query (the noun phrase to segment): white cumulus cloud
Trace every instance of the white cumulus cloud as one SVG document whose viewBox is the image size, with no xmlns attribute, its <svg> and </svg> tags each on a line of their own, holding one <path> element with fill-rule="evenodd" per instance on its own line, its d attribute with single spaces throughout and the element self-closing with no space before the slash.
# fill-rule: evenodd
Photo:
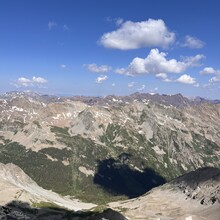
<svg viewBox="0 0 220 220">
<path fill-rule="evenodd" d="M 216 74 L 220 74 L 220 70 L 217 70 L 211 67 L 205 67 L 201 72 L 200 70 L 200 74 L 203 75 Z"/>
<path fill-rule="evenodd" d="M 175 81 L 182 83 L 187 84 L 195 84 L 196 83 L 196 79 L 191 77 L 190 75 L 185 74 L 181 76 Z"/>
<path fill-rule="evenodd" d="M 185 57 L 182 61 L 178 61 L 175 59 L 171 59 L 169 60 L 166 58 L 167 54 L 163 52 L 159 52 L 159 50 L 157 49 L 151 49 L 151 50 L 147 57 L 145 58 L 140 58 L 138 57 L 134 58 L 127 68 L 116 69 L 115 72 L 119 74 L 124 74 L 130 76 L 135 76 L 147 74 L 155 74 L 155 75 L 163 73 L 163 76 L 165 76 L 164 73 L 181 73 L 187 69 L 187 68 L 195 66 L 200 65 L 200 60 L 204 58 L 204 56 L 200 54 L 193 57 Z M 159 78 L 162 75 L 158 75 Z"/>
<path fill-rule="evenodd" d="M 198 54 L 194 56 L 183 57 L 182 60 L 185 64 L 187 66 L 185 67 L 190 67 L 201 66 L 201 63 L 200 63 L 203 58 L 204 60 L 205 56 L 202 54 Z"/>
<path fill-rule="evenodd" d="M 34 83 L 40 84 L 44 84 L 47 83 L 47 80 L 41 77 L 37 77 L 33 76 L 32 81 Z"/>
<path fill-rule="evenodd" d="M 161 79 L 165 79 L 168 78 L 167 74 L 165 73 L 160 73 L 156 74 L 156 77 Z"/>
<path fill-rule="evenodd" d="M 46 84 L 48 81 L 45 79 L 41 77 L 37 77 L 33 76 L 32 79 L 30 79 L 23 77 L 18 78 L 13 84 L 14 85 L 17 87 L 31 87 L 35 86 L 40 87 L 44 84 Z"/>
<path fill-rule="evenodd" d="M 120 74 L 125 74 L 126 72 L 126 68 L 117 68 L 116 70 L 115 68 L 115 73 Z"/>
<path fill-rule="evenodd" d="M 97 64 L 93 63 L 91 64 L 87 64 L 85 65 L 89 71 L 97 73 L 105 73 L 110 71 L 111 69 L 111 67 L 107 65 L 102 65 L 98 66 Z"/>
<path fill-rule="evenodd" d="M 147 21 L 136 22 L 119 20 L 118 25 L 121 25 L 117 30 L 110 32 L 106 33 L 101 37 L 100 42 L 103 47 L 123 50 L 136 49 L 144 47 L 161 47 L 165 48 L 174 43 L 175 39 L 175 33 L 168 30 L 163 20 L 161 19 L 156 20 L 152 19 L 145 20 Z"/>
<path fill-rule="evenodd" d="M 21 77 L 17 79 L 15 85 L 20 86 L 27 87 L 32 85 L 32 80 L 29 79 L 24 77 Z"/>
<path fill-rule="evenodd" d="M 219 69 L 215 69 L 211 67 L 205 67 L 204 69 L 200 71 L 200 74 L 203 75 L 214 75 L 213 77 L 209 79 L 209 81 L 207 85 L 210 86 L 212 85 L 220 82 L 220 71 Z"/>
<path fill-rule="evenodd" d="M 220 75 L 212 77 L 209 81 L 209 83 L 213 84 L 214 83 L 220 82 Z"/>
<path fill-rule="evenodd" d="M 185 41 L 182 45 L 183 47 L 187 47 L 191 49 L 199 49 L 203 47 L 204 47 L 205 43 L 197 38 L 195 37 L 193 37 L 188 35 L 185 37 Z"/>
<path fill-rule="evenodd" d="M 172 82 L 172 80 L 167 77 L 169 76 L 165 73 L 158 73 L 157 75 L 156 73 L 156 78 L 160 79 L 164 82 Z"/>
<path fill-rule="evenodd" d="M 109 78 L 105 75 L 102 75 L 98 77 L 97 76 L 96 83 L 100 84 L 107 80 Z"/>
</svg>

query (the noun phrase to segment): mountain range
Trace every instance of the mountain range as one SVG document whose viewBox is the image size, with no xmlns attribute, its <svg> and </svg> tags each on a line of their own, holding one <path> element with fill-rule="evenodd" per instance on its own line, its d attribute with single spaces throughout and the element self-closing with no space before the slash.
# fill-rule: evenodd
<svg viewBox="0 0 220 220">
<path fill-rule="evenodd" d="M 41 95 L 31 92 L 11 92 L 0 95 L 0 164 L 12 164 L 22 169 L 37 185 L 45 190 L 50 190 L 63 196 L 73 197 L 89 203 L 103 204 L 124 199 L 134 199 L 156 187 L 171 181 L 172 187 L 181 192 L 184 197 L 193 199 L 190 180 L 186 187 L 183 183 L 180 176 L 200 168 L 210 167 L 220 169 L 220 101 L 203 99 L 199 97 L 190 99 L 179 94 L 173 95 L 143 94 L 137 93 L 127 96 L 88 97 L 83 96 L 63 97 Z M 204 199 L 202 194 L 198 194 L 195 198 L 199 200 L 199 204 L 210 205 L 218 203 L 219 188 L 215 188 L 211 191 L 207 191 L 208 197 Z"/>
</svg>

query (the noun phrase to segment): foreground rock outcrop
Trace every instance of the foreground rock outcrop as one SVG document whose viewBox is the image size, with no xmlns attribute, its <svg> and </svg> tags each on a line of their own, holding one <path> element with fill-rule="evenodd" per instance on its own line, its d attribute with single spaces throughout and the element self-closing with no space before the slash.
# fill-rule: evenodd
<svg viewBox="0 0 220 220">
<path fill-rule="evenodd" d="M 96 220 L 128 220 L 123 215 L 118 212 L 111 209 L 107 209 L 101 212 L 94 212 L 90 211 L 86 212 L 74 212 L 59 208 L 31 208 L 28 203 L 23 203 L 18 201 L 14 201 L 4 206 L 0 206 L 0 219 L 3 220 L 34 220 L 62 220 Z"/>
<path fill-rule="evenodd" d="M 121 210 L 124 210 L 124 213 L 128 218 L 133 220 L 138 219 L 147 220 L 145 219 L 154 220 L 220 220 L 220 169 L 207 167 L 206 168 L 202 168 L 184 175 L 160 187 L 154 189 L 145 195 L 135 199 L 120 202 L 110 203 L 110 207 Z"/>
<path fill-rule="evenodd" d="M 101 219 L 118 220 L 127 220 L 124 216 L 118 212 L 111 209 L 107 209 L 99 212 L 95 211 L 89 211 L 97 206 L 94 204 L 81 202 L 75 199 L 71 199 L 57 194 L 51 191 L 46 190 L 36 184 L 28 175 L 23 172 L 20 168 L 13 164 L 5 164 L 0 163 L 0 219 L 3 220 L 9 219 L 20 220 L 30 220 L 34 219 L 38 220 L 49 220 L 47 219 L 56 220 L 62 219 L 89 220 L 97 220 Z"/>
<path fill-rule="evenodd" d="M 102 219 L 115 220 L 127 220 L 125 219 L 140 220 L 203 220 L 220 220 L 220 169 L 208 167 L 198 169 L 181 176 L 165 184 L 150 191 L 146 194 L 137 198 L 129 200 L 109 203 L 109 209 L 102 208 L 101 212 L 94 211 L 95 204 L 82 203 L 76 200 L 61 196 L 53 192 L 44 189 L 40 187 L 18 167 L 13 164 L 0 164 L 0 219 L 53 219 L 98 220 Z M 38 206 L 38 208 L 33 208 L 34 206 Z"/>
</svg>

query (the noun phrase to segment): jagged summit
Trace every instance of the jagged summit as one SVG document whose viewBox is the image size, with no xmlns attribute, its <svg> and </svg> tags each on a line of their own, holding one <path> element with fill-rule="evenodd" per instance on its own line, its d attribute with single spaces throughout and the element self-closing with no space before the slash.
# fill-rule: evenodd
<svg viewBox="0 0 220 220">
<path fill-rule="evenodd" d="M 6 92 L 5 94 L 0 95 L 0 99 L 10 99 L 18 97 L 31 98 L 47 102 L 56 102 L 68 100 L 76 101 L 80 101 L 92 106 L 97 104 L 101 105 L 110 104 L 125 104 L 134 101 L 151 101 L 156 103 L 163 104 L 169 106 L 173 106 L 179 108 L 188 107 L 192 105 L 196 105 L 204 103 L 215 104 L 219 104 L 220 100 L 211 100 L 200 97 L 188 98 L 179 93 L 170 95 L 165 94 L 151 93 L 141 93 L 137 92 L 130 95 L 124 96 L 109 95 L 104 97 L 94 96 L 64 96 L 48 95 L 44 94 L 44 95 L 34 92 L 30 91 L 14 91 L 10 92 Z"/>
</svg>

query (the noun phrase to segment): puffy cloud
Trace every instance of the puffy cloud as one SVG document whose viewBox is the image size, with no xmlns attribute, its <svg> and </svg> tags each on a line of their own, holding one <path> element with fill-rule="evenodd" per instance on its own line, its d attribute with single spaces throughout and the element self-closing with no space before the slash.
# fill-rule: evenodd
<svg viewBox="0 0 220 220">
<path fill-rule="evenodd" d="M 214 68 L 210 67 L 205 67 L 201 72 L 200 70 L 200 74 L 204 75 L 215 74 L 220 74 L 220 70 L 215 70 Z"/>
<path fill-rule="evenodd" d="M 183 57 L 182 61 L 184 62 L 187 68 L 190 67 L 201 66 L 201 65 L 200 61 L 206 57 L 202 54 L 198 54 L 194 56 Z"/>
<path fill-rule="evenodd" d="M 220 82 L 220 70 L 212 68 L 213 67 L 205 67 L 204 69 L 200 71 L 200 74 L 203 75 L 216 75 L 214 76 L 211 78 L 210 78 L 208 83 L 207 86 L 211 86 L 212 85 Z"/>
<path fill-rule="evenodd" d="M 32 81 L 34 83 L 40 84 L 44 84 L 47 83 L 47 80 L 41 77 L 37 77 L 33 76 Z"/>
<path fill-rule="evenodd" d="M 213 84 L 219 82 L 220 82 L 220 75 L 212 77 L 209 81 L 209 83 Z"/>
<path fill-rule="evenodd" d="M 22 87 L 27 87 L 32 85 L 32 80 L 29 79 L 24 77 L 19 77 L 21 78 L 18 78 L 15 84 L 16 85 L 19 87 L 24 86 Z"/>
<path fill-rule="evenodd" d="M 165 24 L 163 20 L 159 19 L 159 20 L 150 19 L 141 22 L 137 22 L 127 21 L 123 22 L 123 20 L 118 20 L 118 25 L 121 25 L 117 30 L 110 32 L 106 33 L 101 37 L 100 42 L 104 47 L 123 50 L 136 49 L 144 47 L 161 47 L 166 48 L 175 41 L 175 33 L 169 31 Z"/>
<path fill-rule="evenodd" d="M 37 77 L 33 76 L 32 79 L 30 79 L 23 77 L 18 78 L 13 85 L 15 85 L 17 87 L 30 87 L 34 86 L 41 87 L 42 85 L 47 83 L 48 81 L 45 79 L 41 77 Z"/>
<path fill-rule="evenodd" d="M 160 74 L 156 74 L 156 78 L 158 78 L 162 80 L 164 82 L 171 82 L 174 80 L 169 79 L 167 74 L 165 73 L 158 73 Z"/>
<path fill-rule="evenodd" d="M 191 77 L 190 75 L 185 74 L 181 76 L 175 81 L 182 83 L 187 84 L 195 84 L 196 83 L 196 79 Z"/>
<path fill-rule="evenodd" d="M 161 79 L 165 79 L 168 78 L 167 74 L 165 73 L 160 73 L 156 74 L 156 77 Z"/>
<path fill-rule="evenodd" d="M 126 68 L 117 68 L 115 71 L 115 73 L 120 74 L 125 74 L 126 72 Z"/>
<path fill-rule="evenodd" d="M 115 87 L 117 85 L 114 83 L 112 83 L 112 87 Z"/>
<path fill-rule="evenodd" d="M 52 30 L 53 28 L 57 26 L 57 23 L 51 21 L 49 22 L 48 23 L 48 30 Z"/>
<path fill-rule="evenodd" d="M 187 35 L 185 38 L 185 41 L 182 45 L 182 47 L 187 47 L 191 49 L 199 49 L 203 47 L 204 47 L 205 43 L 197 38 Z"/>
<path fill-rule="evenodd" d="M 102 65 L 98 66 L 94 63 L 92 64 L 88 64 L 84 66 L 87 66 L 87 69 L 92 72 L 98 73 L 102 73 L 109 72 L 111 69 L 111 67 L 107 65 Z"/>
<path fill-rule="evenodd" d="M 99 76 L 96 80 L 96 83 L 100 84 L 107 80 L 109 78 L 105 75 L 103 75 Z"/>
<path fill-rule="evenodd" d="M 200 60 L 205 57 L 204 56 L 200 54 L 193 57 L 185 57 L 182 61 L 178 61 L 175 59 L 171 59 L 169 60 L 166 58 L 167 54 L 159 51 L 158 49 L 151 49 L 150 53 L 149 54 L 146 58 L 140 58 L 138 57 L 134 58 L 127 68 L 116 69 L 115 72 L 121 74 L 123 74 L 131 76 L 135 76 L 147 74 L 155 74 L 155 75 L 163 73 L 180 73 L 186 70 L 187 68 L 195 66 L 200 65 Z"/>
</svg>

